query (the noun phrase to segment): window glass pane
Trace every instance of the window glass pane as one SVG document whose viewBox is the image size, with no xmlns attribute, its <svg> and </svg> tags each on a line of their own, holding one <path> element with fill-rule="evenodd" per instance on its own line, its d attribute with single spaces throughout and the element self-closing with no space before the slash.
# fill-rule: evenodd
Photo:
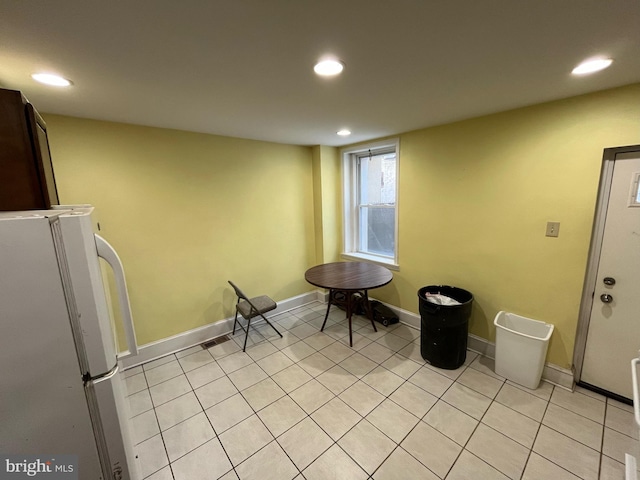
<svg viewBox="0 0 640 480">
<path fill-rule="evenodd" d="M 395 250 L 395 208 L 369 206 L 360 208 L 360 251 L 370 253 L 386 256 L 393 257 Z"/>
<path fill-rule="evenodd" d="M 396 188 L 396 155 L 394 151 L 370 153 L 360 156 L 358 164 L 358 206 L 359 212 L 358 239 L 359 251 L 391 257 L 395 255 L 395 216 Z"/>
<path fill-rule="evenodd" d="M 359 239 L 358 237 L 359 251 L 393 257 L 395 244 L 395 211 L 394 207 L 396 200 L 396 152 L 374 153 L 370 153 L 359 157 L 358 177 Z M 386 207 L 375 207 L 384 205 Z"/>
<path fill-rule="evenodd" d="M 376 154 L 360 157 L 359 167 L 359 205 L 395 204 L 396 200 L 396 156 L 394 151 L 390 153 Z"/>
</svg>

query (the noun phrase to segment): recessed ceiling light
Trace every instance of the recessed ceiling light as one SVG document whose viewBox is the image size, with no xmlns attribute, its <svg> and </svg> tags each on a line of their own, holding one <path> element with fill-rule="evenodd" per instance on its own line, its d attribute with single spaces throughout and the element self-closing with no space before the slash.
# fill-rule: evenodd
<svg viewBox="0 0 640 480">
<path fill-rule="evenodd" d="M 343 63 L 337 60 L 333 59 L 326 59 L 320 61 L 314 66 L 314 70 L 318 75 L 325 76 L 333 76 L 341 73 L 344 67 Z"/>
<path fill-rule="evenodd" d="M 31 75 L 33 79 L 39 82 L 47 85 L 60 87 L 64 87 L 68 86 L 72 84 L 72 82 L 60 76 L 54 74 L 44 73 L 37 73 L 32 75 Z"/>
<path fill-rule="evenodd" d="M 337 132 L 337 135 L 342 136 L 347 136 L 351 134 L 351 131 L 347 129 L 342 129 Z"/>
<path fill-rule="evenodd" d="M 577 75 L 583 75 L 596 72 L 604 69 L 610 66 L 613 60 L 608 58 L 599 58 L 588 60 L 583 62 L 572 70 L 572 74 Z"/>
</svg>

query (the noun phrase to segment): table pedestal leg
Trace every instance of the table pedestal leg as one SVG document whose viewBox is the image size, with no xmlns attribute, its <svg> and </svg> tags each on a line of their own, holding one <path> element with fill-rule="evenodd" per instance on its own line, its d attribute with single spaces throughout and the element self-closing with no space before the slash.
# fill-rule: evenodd
<svg viewBox="0 0 640 480">
<path fill-rule="evenodd" d="M 371 305 L 368 298 L 368 294 L 367 290 L 364 290 L 364 306 L 367 317 L 369 318 L 372 324 L 372 326 L 375 332 L 377 332 L 377 330 L 374 319 L 373 311 L 371 307 Z"/>
<path fill-rule="evenodd" d="M 321 331 L 323 331 L 325 327 L 328 317 L 329 313 L 332 303 L 332 299 L 334 295 L 334 291 L 332 290 L 330 290 L 329 296 L 328 305 L 323 324 L 322 323 Z"/>
<path fill-rule="evenodd" d="M 364 309 L 367 316 L 371 321 L 374 331 L 377 332 L 373 317 L 373 312 L 369 302 L 367 290 L 358 291 L 330 289 L 328 305 L 321 331 L 324 330 L 328 317 L 331 305 L 340 305 L 345 306 L 349 325 L 349 330 L 350 346 L 353 347 L 352 334 L 352 316 L 355 305 L 355 299 L 354 294 L 359 293 L 362 297 L 364 304 Z"/>
</svg>

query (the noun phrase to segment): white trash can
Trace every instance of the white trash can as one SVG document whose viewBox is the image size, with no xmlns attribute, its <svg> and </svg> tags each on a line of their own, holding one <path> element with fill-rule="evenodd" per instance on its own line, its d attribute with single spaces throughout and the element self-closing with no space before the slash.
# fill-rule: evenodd
<svg viewBox="0 0 640 480">
<path fill-rule="evenodd" d="M 528 388 L 534 389 L 538 387 L 542 374 L 549 342 L 554 329 L 554 325 L 524 317 L 511 313 L 500 311 L 496 316 L 494 322 L 496 329 L 496 344 L 495 373 Z"/>
</svg>

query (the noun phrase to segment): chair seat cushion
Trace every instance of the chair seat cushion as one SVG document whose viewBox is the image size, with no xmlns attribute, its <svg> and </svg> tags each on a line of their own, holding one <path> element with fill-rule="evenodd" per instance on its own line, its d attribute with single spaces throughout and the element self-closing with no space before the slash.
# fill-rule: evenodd
<svg viewBox="0 0 640 480">
<path fill-rule="evenodd" d="M 264 295 L 264 296 L 255 297 L 250 299 L 251 303 L 260 311 L 258 312 L 252 312 L 251 306 L 248 302 L 244 301 L 240 301 L 237 305 L 237 309 L 243 317 L 248 319 L 254 317 L 260 313 L 265 313 L 269 311 L 273 310 L 277 308 L 277 304 L 268 296 Z"/>
</svg>

